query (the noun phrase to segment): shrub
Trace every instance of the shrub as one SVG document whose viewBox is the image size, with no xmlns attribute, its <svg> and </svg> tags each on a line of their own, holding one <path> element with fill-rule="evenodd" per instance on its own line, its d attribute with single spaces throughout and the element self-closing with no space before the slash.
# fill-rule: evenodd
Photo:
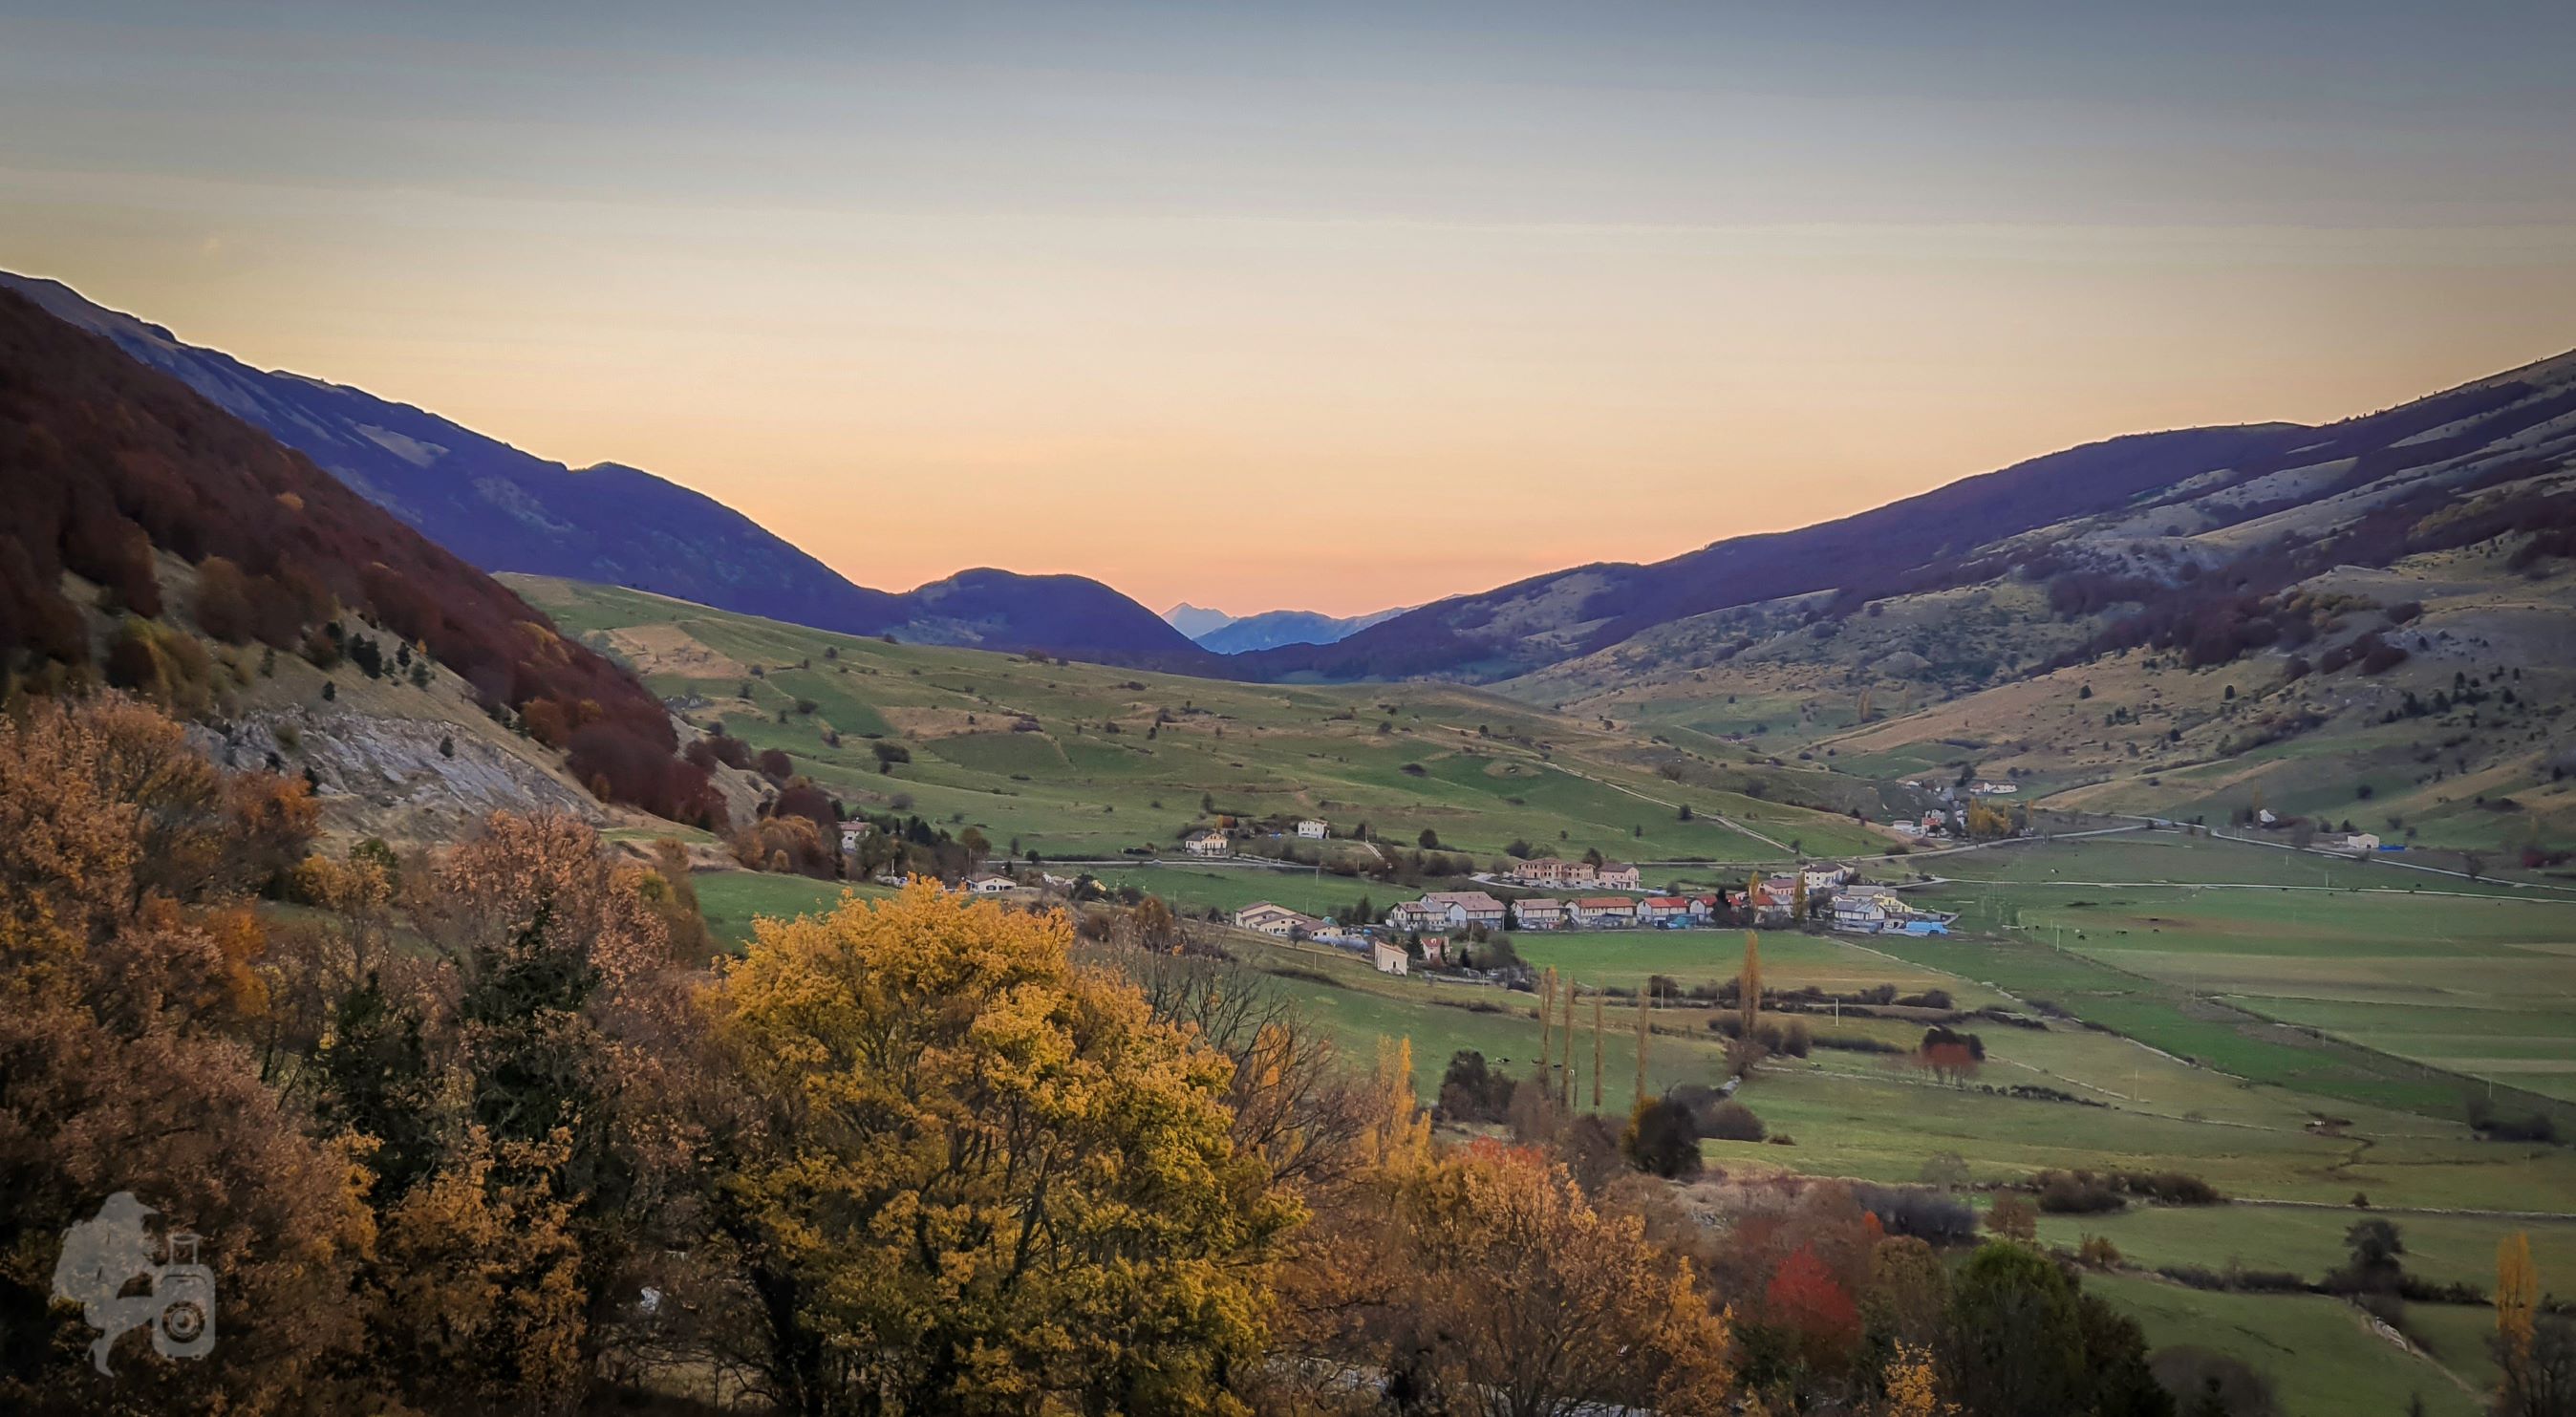
<svg viewBox="0 0 2576 1417">
<path fill-rule="evenodd" d="M 1709 1110 L 1701 1133 L 1712 1139 L 1740 1142 L 1758 1142 L 1766 1140 L 1767 1128 L 1755 1112 L 1744 1103 L 1728 1099 Z"/>
<path fill-rule="evenodd" d="M 1621 1139 L 1620 1149 L 1635 1169 L 1671 1180 L 1697 1175 L 1701 1167 L 1697 1129 L 1686 1106 L 1669 1099 L 1658 1099 L 1639 1108 Z"/>
<path fill-rule="evenodd" d="M 1933 1187 L 1856 1184 L 1851 1187 L 1854 1199 L 1890 1235 L 1915 1238 L 1934 1244 L 1964 1244 L 1974 1239 L 1979 1219 L 1972 1205 Z"/>
<path fill-rule="evenodd" d="M 2052 1171 L 2041 1173 L 2036 1186 L 2038 1207 L 2043 1212 L 2053 1214 L 2095 1214 L 2119 1211 L 2125 1208 L 2126 1201 L 2113 1186 L 2087 1172 Z"/>
<path fill-rule="evenodd" d="M 2172 1397 L 2175 1410 L 2186 1413 L 2222 1412 L 2231 1417 L 2275 1417 L 2280 1408 L 2270 1380 L 2239 1358 L 2190 1345 L 2178 1345 L 2158 1350 L 2149 1357 L 2149 1368 L 2158 1386 Z"/>
</svg>

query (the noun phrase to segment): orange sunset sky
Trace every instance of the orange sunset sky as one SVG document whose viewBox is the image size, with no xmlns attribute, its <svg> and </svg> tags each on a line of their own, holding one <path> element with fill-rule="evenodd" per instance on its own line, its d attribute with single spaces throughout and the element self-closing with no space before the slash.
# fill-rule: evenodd
<svg viewBox="0 0 2576 1417">
<path fill-rule="evenodd" d="M 421 6 L 0 5 L 0 267 L 50 277 L 251 362 L 367 387 L 570 464 L 624 461 L 718 496 L 864 584 L 898 589 L 972 564 L 1095 575 L 1144 602 L 1357 612 L 1485 587 L 1584 560 L 1662 558 L 1726 536 L 1823 520 L 2070 444 L 2143 428 L 2356 414 L 2576 346 L 2574 6 L 2180 6 L 2098 20 L 2043 6 Z"/>
</svg>

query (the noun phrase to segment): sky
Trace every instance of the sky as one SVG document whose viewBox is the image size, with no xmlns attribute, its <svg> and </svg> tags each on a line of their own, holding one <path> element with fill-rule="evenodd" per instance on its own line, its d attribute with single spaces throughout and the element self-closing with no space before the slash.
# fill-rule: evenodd
<svg viewBox="0 0 2576 1417">
<path fill-rule="evenodd" d="M 1468 591 L 1591 560 L 1658 560 L 1732 535 L 1809 524 L 2073 444 L 2135 430 L 2362 413 L 2576 346 L 2576 4 L 2226 5 L 1580 3 L 1017 4 L 136 3 L 0 4 L 0 267 L 51 278 L 251 362 L 366 387 L 566 463 L 627 462 L 721 498 L 864 584 L 897 590 L 972 565 L 1094 575 L 1146 603 L 1358 612 Z"/>
</svg>

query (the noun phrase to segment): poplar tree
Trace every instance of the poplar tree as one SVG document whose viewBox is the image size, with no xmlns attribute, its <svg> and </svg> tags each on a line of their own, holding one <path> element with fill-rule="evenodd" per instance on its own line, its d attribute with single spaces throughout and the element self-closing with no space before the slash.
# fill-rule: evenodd
<svg viewBox="0 0 2576 1417">
<path fill-rule="evenodd" d="M 1739 978 L 1739 1014 L 1743 1036 L 1750 1040 L 1758 1024 L 1762 988 L 1758 933 L 1748 930 L 1746 936 L 1746 950 Z"/>
<path fill-rule="evenodd" d="M 2526 1232 L 2517 1232 L 2499 1241 L 2494 1302 L 2499 1355 L 2508 1369 L 2528 1359 L 2533 1340 L 2538 1284 Z"/>
<path fill-rule="evenodd" d="M 1603 1106 L 1603 1089 L 1602 1076 L 1604 1067 L 1603 1018 L 1604 1009 L 1603 996 L 1597 991 L 1594 998 L 1593 1017 L 1594 1064 L 1592 1099 L 1593 1106 L 1596 1112 Z"/>
</svg>

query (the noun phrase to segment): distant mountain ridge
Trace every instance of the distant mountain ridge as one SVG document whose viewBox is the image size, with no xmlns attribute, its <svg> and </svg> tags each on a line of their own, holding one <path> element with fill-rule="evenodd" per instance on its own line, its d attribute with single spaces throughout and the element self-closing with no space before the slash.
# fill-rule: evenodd
<svg viewBox="0 0 2576 1417">
<path fill-rule="evenodd" d="M 433 414 L 359 389 L 289 373 L 258 370 L 222 352 L 186 344 L 166 328 L 97 305 L 59 282 L 0 272 L 0 288 L 15 290 L 60 320 L 102 335 L 143 365 L 173 375 L 215 404 L 306 455 L 360 494 L 480 569 L 551 575 L 622 585 L 817 628 L 1008 650 L 1038 650 L 1117 663 L 1205 670 L 1209 657 L 1145 608 L 1097 581 L 977 570 L 899 595 L 860 586 L 723 503 L 638 469 L 608 462 L 574 471 Z"/>
<path fill-rule="evenodd" d="M 1179 602 L 1162 613 L 1162 618 L 1180 632 L 1194 641 L 1234 623 L 1237 618 L 1221 610 L 1197 606 L 1187 602 Z"/>
<path fill-rule="evenodd" d="M 1163 618 L 1205 649 L 1215 653 L 1231 655 L 1300 644 L 1330 644 L 1405 612 L 1405 606 L 1352 617 L 1335 617 L 1304 610 L 1274 610 L 1241 617 L 1184 602 L 1165 610 Z"/>
<path fill-rule="evenodd" d="M 2143 494 L 2294 446 L 2311 430 L 2287 424 L 2191 429 L 2126 436 L 2043 456 L 1855 515 L 1794 530 L 1732 538 L 1656 564 L 1594 563 L 1419 607 L 1331 644 L 1293 646 L 1247 654 L 1230 660 L 1228 673 L 1264 679 L 1440 676 L 1487 682 L 1516 676 L 1617 644 L 1657 625 L 1730 606 L 1825 590 L 1880 596 L 1906 588 L 1980 546 L 2067 519 L 2111 510 Z"/>
<path fill-rule="evenodd" d="M 1401 607 L 1354 617 L 1333 617 L 1314 612 L 1289 610 L 1273 611 L 1242 618 L 1196 639 L 1202 647 L 1218 654 L 1234 655 L 1300 644 L 1329 645 L 1405 612 Z"/>
</svg>

